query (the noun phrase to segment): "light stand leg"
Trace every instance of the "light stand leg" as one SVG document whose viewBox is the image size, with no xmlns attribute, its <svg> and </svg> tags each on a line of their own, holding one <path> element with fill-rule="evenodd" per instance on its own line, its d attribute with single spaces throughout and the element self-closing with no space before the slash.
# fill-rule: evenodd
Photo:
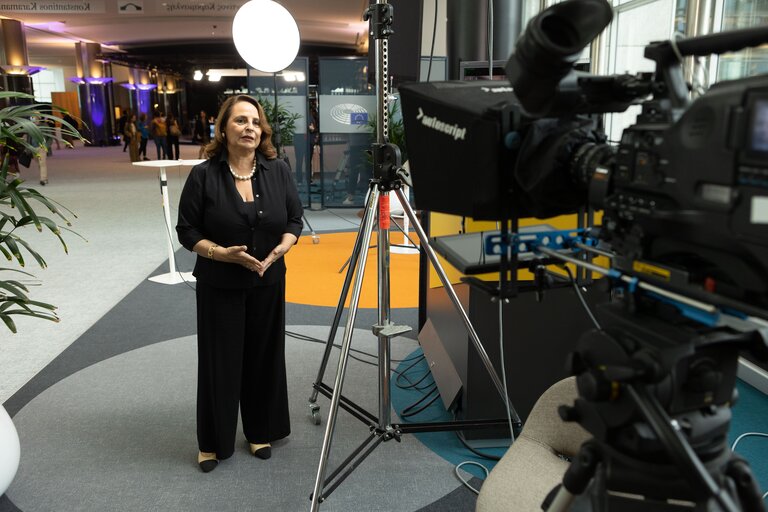
<svg viewBox="0 0 768 512">
<path fill-rule="evenodd" d="M 318 413 L 320 407 L 316 404 L 318 395 L 318 388 L 322 383 L 341 317 L 344 309 L 350 286 L 358 258 L 362 250 L 362 241 L 365 225 L 361 222 L 356 238 L 352 253 L 350 257 L 347 261 L 350 265 L 346 274 L 332 324 L 330 330 L 319 370 L 309 400 L 310 414 L 314 423 L 319 426 L 320 420 Z M 366 198 L 367 205 L 371 192 L 371 187 L 369 187 Z"/>
<path fill-rule="evenodd" d="M 311 498 L 311 512 L 317 512 L 323 492 L 324 482 L 328 459 L 337 416 L 344 377 L 346 372 L 346 368 L 363 281 L 367 257 L 367 251 L 361 250 L 358 257 L 359 261 L 356 269 L 354 286 L 344 333 L 329 411 L 314 488 Z M 372 184 L 361 229 L 362 237 L 360 247 L 365 248 L 369 246 L 375 209 L 379 195 L 378 189 Z"/>
<path fill-rule="evenodd" d="M 303 213 L 302 216 L 304 222 L 307 227 L 309 228 L 313 244 L 318 244 L 320 241 L 319 237 L 314 230 L 311 225 L 305 213 Z"/>
<path fill-rule="evenodd" d="M 463 321 L 477 352 L 502 399 L 509 406 L 513 422 L 520 423 L 520 419 L 504 390 L 504 387 L 487 353 L 459 299 L 438 259 L 434 249 L 430 246 L 428 238 L 409 203 L 399 188 L 395 190 L 404 210 L 418 236 L 422 248 L 427 254 L 453 304 Z"/>
</svg>

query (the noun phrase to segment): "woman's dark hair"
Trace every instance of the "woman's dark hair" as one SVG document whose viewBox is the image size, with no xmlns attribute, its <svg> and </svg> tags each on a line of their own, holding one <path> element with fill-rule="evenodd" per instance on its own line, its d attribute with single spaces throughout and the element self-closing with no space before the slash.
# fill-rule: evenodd
<svg viewBox="0 0 768 512">
<path fill-rule="evenodd" d="M 266 117 L 266 115 L 262 107 L 256 99 L 247 95 L 239 95 L 228 98 L 222 105 L 215 123 L 214 136 L 209 144 L 205 147 L 204 152 L 206 158 L 210 158 L 219 154 L 226 146 L 223 134 L 230 117 L 234 104 L 241 102 L 247 102 L 255 106 L 259 114 L 259 125 L 261 129 L 261 137 L 257 150 L 263 154 L 269 159 L 273 159 L 277 157 L 277 152 L 271 141 L 273 131 Z"/>
</svg>

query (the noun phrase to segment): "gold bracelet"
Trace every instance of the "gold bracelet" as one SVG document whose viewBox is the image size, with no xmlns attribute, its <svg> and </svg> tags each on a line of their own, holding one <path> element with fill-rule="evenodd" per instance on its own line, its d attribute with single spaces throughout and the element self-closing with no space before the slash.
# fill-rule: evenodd
<svg viewBox="0 0 768 512">
<path fill-rule="evenodd" d="M 214 252 L 217 247 L 219 247 L 218 245 L 214 244 L 212 244 L 209 248 L 207 252 L 207 255 L 209 259 L 214 260 Z"/>
</svg>

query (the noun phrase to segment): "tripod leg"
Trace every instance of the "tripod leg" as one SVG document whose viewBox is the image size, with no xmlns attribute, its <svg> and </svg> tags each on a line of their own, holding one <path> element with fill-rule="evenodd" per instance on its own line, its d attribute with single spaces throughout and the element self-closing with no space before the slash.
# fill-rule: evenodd
<svg viewBox="0 0 768 512">
<path fill-rule="evenodd" d="M 422 249 L 425 250 L 430 260 L 453 304 L 463 321 L 471 338 L 476 350 L 504 403 L 508 404 L 513 420 L 516 424 L 520 424 L 520 419 L 505 392 L 504 387 L 487 353 L 459 299 L 438 259 L 434 249 L 430 246 L 428 238 L 403 192 L 401 189 L 395 189 L 396 193 L 420 240 Z"/>
<path fill-rule="evenodd" d="M 323 441 L 319 465 L 312 496 L 311 512 L 316 512 L 319 508 L 319 501 L 322 496 L 327 463 L 336 420 L 338 412 L 339 404 L 354 327 L 363 281 L 367 257 L 367 251 L 359 251 L 359 262 L 356 268 L 354 286 L 345 328 L 334 385 L 330 408 Z M 362 239 L 359 247 L 368 247 L 370 241 L 373 221 L 379 194 L 376 185 L 372 183 L 365 211 L 364 220 L 361 226 Z"/>
<path fill-rule="evenodd" d="M 318 385 L 322 382 L 336 335 L 341 316 L 343 312 L 349 290 L 350 285 L 358 259 L 363 247 L 362 240 L 365 226 L 362 222 L 358 231 L 351 256 L 347 261 L 350 265 L 344 281 L 332 324 L 330 330 L 318 374 L 313 384 Z M 313 385 L 313 389 L 309 401 L 310 414 L 315 424 L 319 426 L 320 420 L 318 413 L 320 407 L 316 405 L 318 394 L 317 387 Z M 366 205 L 371 193 L 372 185 L 369 189 L 366 198 Z"/>
</svg>

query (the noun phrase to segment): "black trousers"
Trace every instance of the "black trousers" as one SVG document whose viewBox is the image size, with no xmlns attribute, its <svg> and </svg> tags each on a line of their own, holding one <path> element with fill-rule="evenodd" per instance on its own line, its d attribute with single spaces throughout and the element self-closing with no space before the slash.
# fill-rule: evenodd
<svg viewBox="0 0 768 512">
<path fill-rule="evenodd" d="M 285 318 L 284 281 L 276 285 L 241 289 L 220 289 L 198 281 L 196 285 L 197 306 L 198 342 L 197 434 L 200 452 L 215 452 L 220 460 L 230 457 L 234 451 L 239 406 L 245 437 L 250 443 L 266 443 L 288 436 L 290 431 L 285 363 Z"/>
</svg>

